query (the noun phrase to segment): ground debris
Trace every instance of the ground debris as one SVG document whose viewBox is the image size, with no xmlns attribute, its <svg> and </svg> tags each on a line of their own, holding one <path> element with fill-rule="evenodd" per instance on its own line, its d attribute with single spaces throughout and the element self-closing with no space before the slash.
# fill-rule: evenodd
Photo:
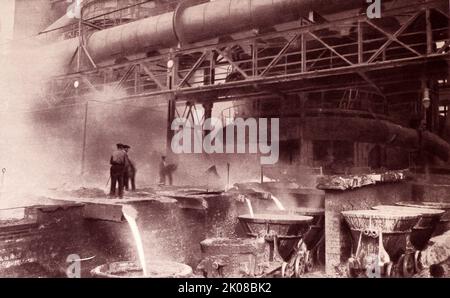
<svg viewBox="0 0 450 298">
<path fill-rule="evenodd" d="M 88 188 L 82 187 L 76 190 L 69 191 L 69 194 L 74 197 L 83 198 L 103 198 L 107 196 L 107 195 L 104 190 L 97 188 Z"/>
<path fill-rule="evenodd" d="M 324 190 L 345 190 L 359 188 L 380 183 L 388 183 L 397 182 L 405 180 L 409 178 L 408 171 L 404 170 L 402 171 L 389 171 L 381 173 L 377 173 L 362 175 L 352 175 L 330 176 L 322 176 L 317 179 L 317 188 Z"/>
<path fill-rule="evenodd" d="M 449 271 L 450 263 L 450 231 L 447 231 L 445 234 L 432 238 L 429 245 L 426 249 L 422 251 L 420 260 L 422 265 L 424 266 L 424 270 L 417 275 L 420 277 L 428 277 L 434 275 L 434 273 L 430 275 L 430 271 L 437 271 L 437 269 L 442 269 L 442 271 L 439 275 L 444 275 L 439 277 L 450 277 L 450 269 Z"/>
<path fill-rule="evenodd" d="M 59 272 L 51 272 L 38 263 L 27 263 L 21 265 L 2 270 L 0 273 L 0 277 L 15 278 L 20 278 L 24 277 L 29 278 L 58 278 L 65 277 Z"/>
</svg>

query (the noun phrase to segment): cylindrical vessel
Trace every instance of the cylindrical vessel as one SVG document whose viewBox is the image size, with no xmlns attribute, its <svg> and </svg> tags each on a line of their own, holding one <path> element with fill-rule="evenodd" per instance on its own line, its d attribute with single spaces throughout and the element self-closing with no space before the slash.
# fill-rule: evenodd
<svg viewBox="0 0 450 298">
<path fill-rule="evenodd" d="M 365 1 L 329 0 L 218 0 L 197 5 L 189 6 L 200 1 L 182 1 L 175 10 L 99 31 L 97 31 L 86 37 L 86 47 L 96 63 L 103 61 L 140 53 L 144 54 L 151 51 L 177 46 L 181 43 L 193 43 L 249 30 L 269 28 L 279 24 L 300 20 L 300 16 L 305 16 L 312 10 L 325 14 L 366 7 Z M 77 48 L 74 44 L 78 44 L 78 38 L 73 38 L 57 44 L 35 50 L 40 55 L 58 60 L 63 56 L 64 60 L 58 68 L 67 67 Z M 86 16 L 95 15 L 89 8 L 95 1 L 85 2 Z M 64 71 L 56 73 L 62 75 Z"/>
<path fill-rule="evenodd" d="M 410 239 L 411 243 L 415 249 L 419 250 L 423 250 L 425 248 L 433 234 L 444 212 L 443 210 L 433 209 L 420 208 L 397 206 L 382 205 L 373 207 L 371 207 L 375 210 L 388 211 L 392 211 L 401 213 L 406 214 L 410 213 L 417 214 L 421 217 L 417 224 L 413 227 Z"/>
<path fill-rule="evenodd" d="M 407 247 L 407 240 L 411 233 L 412 229 L 416 224 L 420 218 L 420 214 L 416 213 L 409 213 L 381 210 L 355 210 L 351 211 L 344 211 L 342 214 L 346 221 L 350 229 L 354 248 L 358 247 L 359 238 L 361 237 L 361 250 L 366 255 L 378 255 L 379 249 L 378 241 L 379 233 L 382 233 L 384 247 L 392 261 L 396 262 L 406 251 Z"/>
<path fill-rule="evenodd" d="M 271 243 L 274 239 L 275 235 L 278 239 L 278 251 L 280 256 L 286 261 L 288 261 L 294 250 L 295 246 L 307 231 L 313 221 L 313 217 L 309 216 L 304 216 L 293 214 L 280 214 L 273 213 L 269 214 L 255 214 L 254 216 L 248 215 L 243 215 L 238 217 L 241 224 L 247 235 L 251 237 L 259 237 L 260 235 L 264 235 L 265 239 Z"/>
<path fill-rule="evenodd" d="M 416 202 L 410 201 L 412 202 L 405 201 L 407 202 L 401 202 L 397 203 L 397 205 L 402 206 L 419 208 L 434 209 L 444 210 L 445 212 L 441 218 L 437 226 L 433 235 L 435 236 L 440 235 L 450 230 L 450 203 L 440 202 Z"/>
<path fill-rule="evenodd" d="M 131 23 L 96 32 L 90 37 L 87 46 L 92 56 L 97 60 L 112 58 L 118 55 L 124 55 L 174 46 L 180 43 L 192 43 L 244 31 L 270 27 L 280 24 L 297 20 L 312 10 L 317 10 L 326 12 L 343 10 L 361 5 L 360 1 L 302 0 L 219 0 L 189 7 L 183 1 L 174 12 L 170 12 L 136 21 Z"/>
</svg>

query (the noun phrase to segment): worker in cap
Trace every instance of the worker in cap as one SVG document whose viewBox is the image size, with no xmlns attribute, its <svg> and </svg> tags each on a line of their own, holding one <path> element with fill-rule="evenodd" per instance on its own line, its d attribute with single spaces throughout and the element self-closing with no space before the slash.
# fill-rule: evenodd
<svg viewBox="0 0 450 298">
<path fill-rule="evenodd" d="M 127 155 L 124 149 L 124 145 L 120 143 L 116 145 L 117 149 L 113 151 L 110 159 L 110 163 L 111 167 L 110 170 L 111 184 L 110 193 L 110 197 L 116 197 L 123 198 L 124 186 L 124 174 L 125 170 L 128 165 L 128 160 Z M 118 190 L 116 194 L 116 186 Z"/>
<path fill-rule="evenodd" d="M 131 191 L 136 191 L 135 180 L 137 169 L 134 162 L 131 160 L 128 154 L 131 147 L 128 145 L 123 145 L 124 149 L 127 155 L 127 157 L 128 161 L 127 166 L 124 172 L 124 184 L 125 190 L 129 191 L 130 189 L 130 181 L 131 183 Z"/>
</svg>

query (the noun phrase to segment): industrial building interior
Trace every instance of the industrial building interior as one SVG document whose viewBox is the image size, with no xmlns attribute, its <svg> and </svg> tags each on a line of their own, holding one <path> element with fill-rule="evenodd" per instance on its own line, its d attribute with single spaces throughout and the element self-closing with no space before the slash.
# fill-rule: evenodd
<svg viewBox="0 0 450 298">
<path fill-rule="evenodd" d="M 314 277 L 450 277 L 450 142 L 449 93 L 450 15 L 449 1 L 437 0 L 257 0 L 7 0 L 0 16 L 0 146 L 1 187 L 0 192 L 0 277 L 220 277 L 291 278 Z M 215 152 L 174 152 L 174 139 L 181 130 L 172 124 L 178 119 L 191 131 L 226 137 L 225 143 L 243 136 L 232 125 L 239 119 L 245 121 L 243 148 L 260 148 L 259 152 L 221 150 L 217 145 Z M 116 180 L 113 170 L 116 144 L 127 144 L 137 186 L 116 198 L 109 193 Z M 260 130 L 255 140 L 250 137 L 253 119 L 278 120 L 270 123 L 271 134 L 262 141 L 261 121 L 254 125 Z M 263 142 L 277 143 L 277 163 L 263 164 Z M 70 263 L 78 264 L 81 272 L 74 272 Z M 170 174 L 162 174 L 162 168 L 171 168 Z M 380 16 L 370 15 L 379 6 Z"/>
</svg>

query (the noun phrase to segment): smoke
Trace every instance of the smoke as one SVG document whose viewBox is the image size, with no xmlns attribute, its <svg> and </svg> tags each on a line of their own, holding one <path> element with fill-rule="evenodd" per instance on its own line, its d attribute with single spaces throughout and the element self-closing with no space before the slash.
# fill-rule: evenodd
<svg viewBox="0 0 450 298">
<path fill-rule="evenodd" d="M 48 83 L 54 75 L 62 73 L 67 65 L 67 55 L 58 56 L 54 46 L 46 46 L 44 55 L 39 51 L 31 51 L 27 48 L 16 46 L 12 51 L 12 55 L 1 57 L 3 66 L 0 70 L 0 93 L 3 99 L 0 110 L 0 144 L 1 148 L 0 167 L 7 169 L 2 192 L 10 192 L 27 191 L 35 194 L 48 189 L 75 189 L 82 186 L 104 188 L 109 176 L 109 157 L 116 143 L 124 143 L 131 146 L 130 157 L 136 164 L 138 169 L 137 178 L 137 188 L 156 184 L 158 180 L 158 165 L 161 155 L 166 153 L 167 101 L 162 97 L 152 98 L 148 100 L 135 100 L 117 101 L 127 95 L 126 89 L 106 88 L 101 92 L 93 92 L 85 96 L 85 101 L 63 103 L 65 98 L 55 98 L 48 93 Z M 200 155 L 184 156 L 170 156 L 169 162 L 179 165 L 173 179 L 177 185 L 198 185 L 213 184 L 225 187 L 227 180 L 227 163 L 231 163 L 230 184 L 248 179 L 258 179 L 258 162 L 245 156 L 234 156 L 220 155 L 214 156 Z M 215 181 L 204 176 L 205 171 L 213 165 L 217 165 L 220 179 Z M 85 87 L 81 79 L 79 89 Z M 245 164 L 246 171 L 239 170 Z"/>
<path fill-rule="evenodd" d="M 90 101 L 87 114 L 86 156 L 85 166 L 87 175 L 92 180 L 98 180 L 105 184 L 109 174 L 109 156 L 116 143 L 123 143 L 131 146 L 130 157 L 137 167 L 138 172 L 137 177 L 138 188 L 157 183 L 159 157 L 165 150 L 165 137 L 167 121 L 166 116 L 166 105 L 158 98 L 152 99 L 151 105 L 136 101 L 116 102 L 108 94 L 99 93 L 95 95 L 96 101 Z"/>
<path fill-rule="evenodd" d="M 48 46 L 44 50 L 32 51 L 27 47 L 14 45 L 9 56 L 0 56 L 0 94 L 2 99 L 0 105 L 0 168 L 6 168 L 0 192 L 5 193 L 14 193 L 15 201 L 4 199 L 6 195 L 1 196 L 4 202 L 8 200 L 8 206 L 23 205 L 26 201 L 27 194 L 19 203 L 16 198 L 18 192 L 29 193 L 36 195 L 51 188 L 59 189 L 64 188 L 74 189 L 83 186 L 104 186 L 109 176 L 109 157 L 115 144 L 120 142 L 133 146 L 130 155 L 138 167 L 138 184 L 154 184 L 157 180 L 157 158 L 165 148 L 166 107 L 159 97 L 146 102 L 129 101 L 117 103 L 116 98 L 127 94 L 124 90 L 107 90 L 90 94 L 83 100 L 67 104 L 63 102 L 65 98 L 56 98 L 47 93 L 49 80 L 55 75 L 63 72 L 67 63 L 66 56 L 60 56 L 52 50 L 55 46 Z M 82 168 L 83 151 L 85 155 L 84 162 L 84 177 L 80 176 Z M 85 101 L 89 101 L 87 111 Z"/>
<path fill-rule="evenodd" d="M 55 68 L 48 64 L 46 59 L 40 59 L 39 51 L 29 51 L 30 44 L 25 47 L 11 44 L 11 53 L 7 56 L 0 56 L 0 93 L 1 97 L 0 112 L 0 167 L 6 169 L 3 179 L 2 192 L 25 192 L 30 191 L 35 192 L 42 184 L 46 180 L 47 173 L 55 168 L 55 162 L 64 163 L 65 159 L 61 159 L 61 155 L 50 155 L 48 148 L 56 145 L 50 135 L 39 133 L 45 127 L 40 123 L 33 121 L 34 114 L 29 111 L 36 109 L 45 109 L 49 107 L 45 93 L 46 82 L 51 76 Z M 54 59 L 55 65 L 60 65 L 61 61 Z"/>
<path fill-rule="evenodd" d="M 260 173 L 259 156 L 248 154 L 208 154 L 192 154 L 172 155 L 169 159 L 169 163 L 176 163 L 178 168 L 174 175 L 174 182 L 178 185 L 189 185 L 224 190 L 228 183 L 231 187 L 234 183 L 253 182 L 260 181 Z M 215 165 L 218 176 L 208 173 L 208 170 Z"/>
</svg>

